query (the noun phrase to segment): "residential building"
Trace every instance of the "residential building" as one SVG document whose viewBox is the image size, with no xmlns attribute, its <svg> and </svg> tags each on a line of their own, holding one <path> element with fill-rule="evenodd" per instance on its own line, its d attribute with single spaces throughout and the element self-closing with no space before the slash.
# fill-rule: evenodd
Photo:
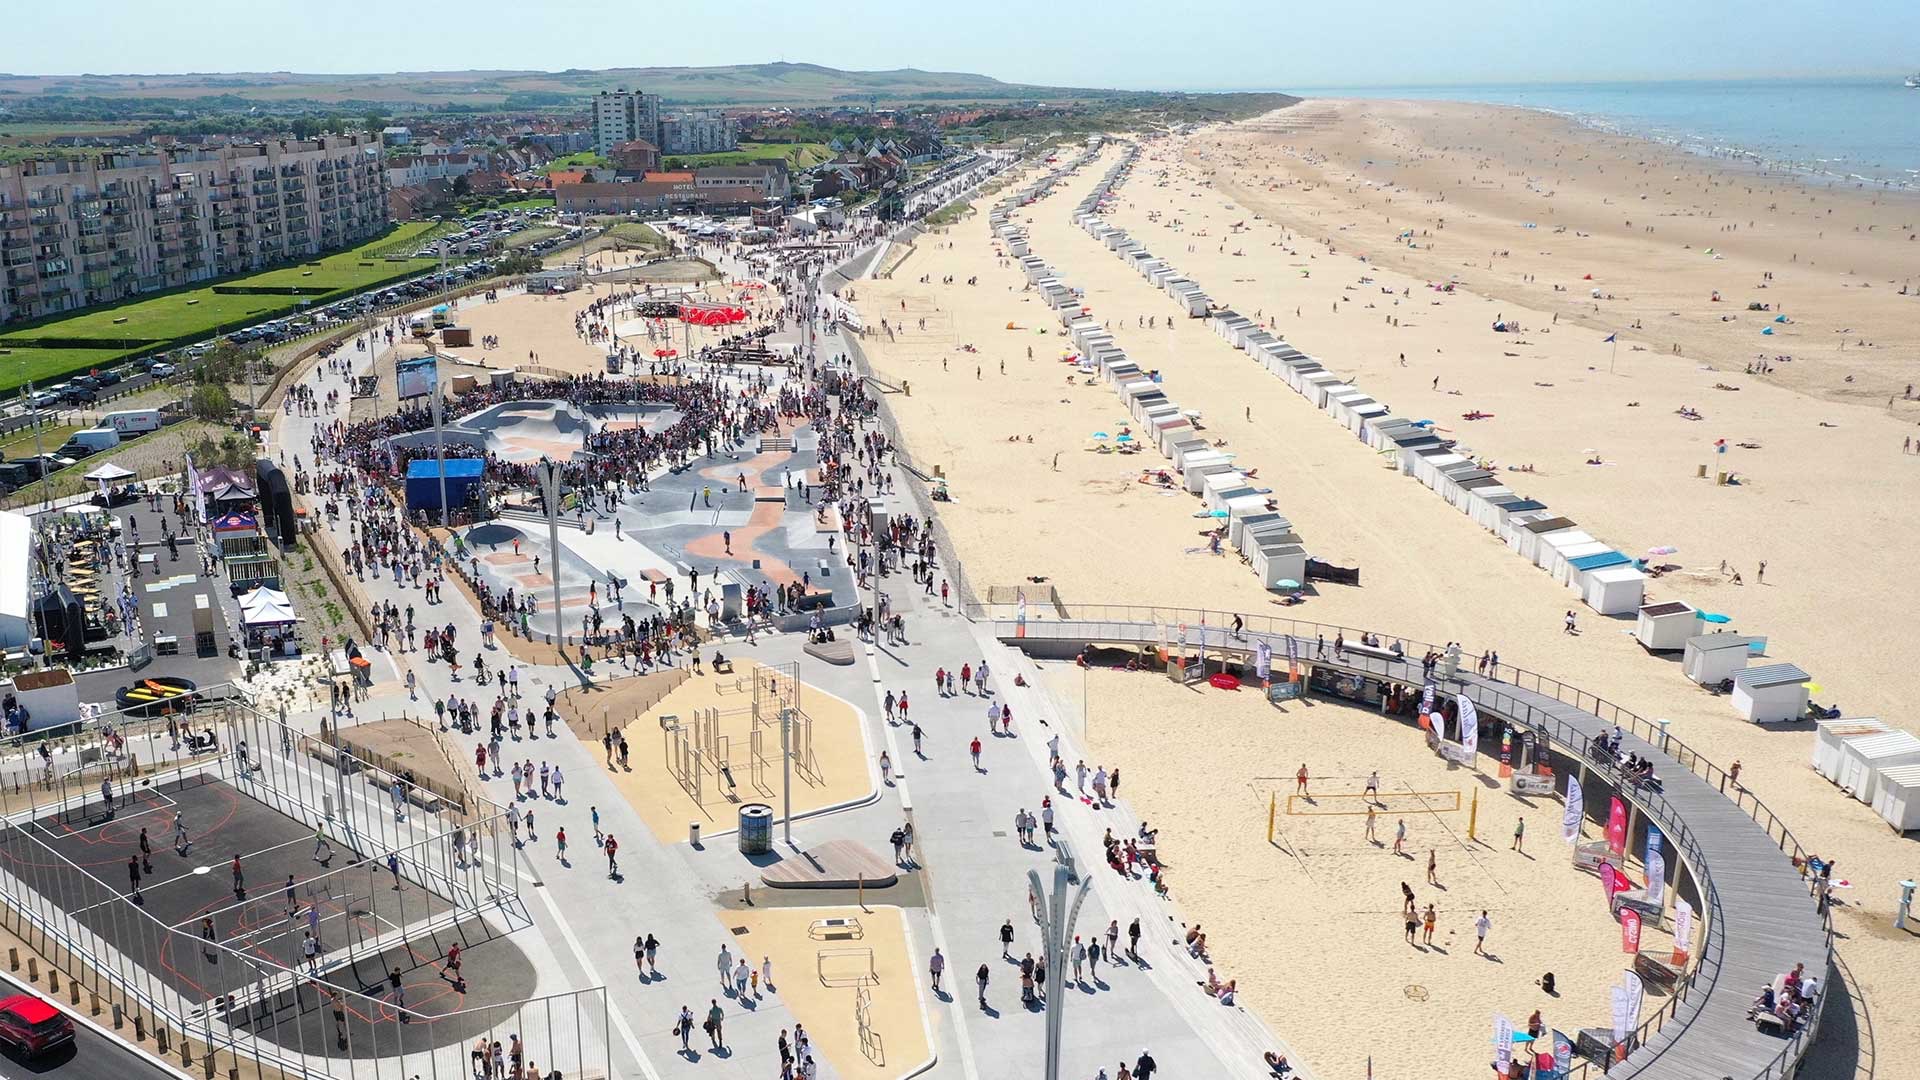
<svg viewBox="0 0 1920 1080">
<path fill-rule="evenodd" d="M 604 156 L 610 156 L 614 146 L 637 139 L 646 139 L 659 145 L 659 95 L 623 90 L 604 91 L 593 98 L 593 130 L 595 151 Z"/>
<path fill-rule="evenodd" d="M 739 124 L 733 118 L 715 113 L 689 112 L 661 118 L 658 124 L 659 135 L 657 143 L 666 155 L 686 155 L 729 151 L 739 148 Z"/>
<path fill-rule="evenodd" d="M 381 137 L 384 144 L 388 146 L 406 146 L 411 140 L 411 130 L 404 126 L 388 126 L 382 129 Z"/>
<path fill-rule="evenodd" d="M 609 155 L 620 172 L 639 174 L 659 170 L 661 166 L 661 153 L 656 144 L 646 138 L 637 138 L 615 145 Z"/>
<path fill-rule="evenodd" d="M 394 188 L 416 187 L 433 180 L 454 180 L 483 169 L 483 155 L 460 152 L 397 156 L 388 158 L 386 164 L 389 187 Z"/>
<path fill-rule="evenodd" d="M 746 210 L 770 201 L 763 186 L 751 183 L 701 184 L 693 171 L 648 173 L 642 180 L 613 183 L 556 183 L 554 190 L 559 212 L 566 214 L 619 214 L 636 213 L 652 215 L 683 211 Z"/>
<path fill-rule="evenodd" d="M 89 160 L 43 159 L 0 166 L 0 322 L 30 319 L 222 276 L 251 271 L 348 246 L 379 235 L 389 221 L 388 184 L 378 137 L 326 135 L 317 138 L 189 150 L 117 152 Z"/>
</svg>

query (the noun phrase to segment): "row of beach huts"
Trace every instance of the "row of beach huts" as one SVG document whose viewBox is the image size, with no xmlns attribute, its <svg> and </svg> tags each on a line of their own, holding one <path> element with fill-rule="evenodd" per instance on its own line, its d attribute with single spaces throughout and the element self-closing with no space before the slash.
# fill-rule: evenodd
<svg viewBox="0 0 1920 1080">
<path fill-rule="evenodd" d="M 1216 447 L 1199 433 L 1194 415 L 1173 402 L 1157 374 L 1142 371 L 1116 343 L 1112 334 L 1085 309 L 1082 292 L 1067 285 L 1044 259 L 1033 253 L 1025 230 L 1013 213 L 1050 186 L 1052 180 L 1084 163 L 1078 159 L 1066 169 L 999 202 L 988 220 L 1007 252 L 1018 260 L 1028 281 L 1052 307 L 1079 354 L 1080 369 L 1101 379 L 1121 399 L 1138 431 L 1129 441 L 1150 445 L 1171 462 L 1182 487 L 1205 500 L 1205 517 L 1215 528 L 1226 527 L 1225 541 L 1245 557 L 1266 589 L 1298 589 L 1306 579 L 1309 553 L 1288 519 L 1274 509 L 1270 490 L 1259 487 L 1234 464 L 1234 454 Z M 1091 213 L 1107 190 L 1130 170 L 1140 151 L 1135 145 L 1115 163 L 1075 213 Z M 1198 288 L 1180 278 L 1171 294 L 1183 299 Z M 1202 313 L 1212 305 L 1202 293 L 1196 300 Z M 1166 274 L 1164 279 L 1173 284 L 1178 275 Z"/>
<path fill-rule="evenodd" d="M 1729 699 L 1741 717 L 1757 723 L 1798 721 L 1807 715 L 1809 675 L 1793 664 L 1769 663 L 1749 667 L 1750 660 L 1765 655 L 1766 638 L 1708 631 L 1724 619 L 1680 601 L 1646 604 L 1644 563 L 1593 536 L 1572 519 L 1509 487 L 1498 472 L 1483 467 L 1428 421 L 1403 418 L 1260 323 L 1226 307 L 1215 307 L 1196 283 L 1148 252 L 1144 244 L 1102 218 L 1105 202 L 1129 174 L 1139 151 L 1134 147 L 1074 212 L 1072 221 L 1174 298 L 1176 306 L 1194 317 L 1206 317 L 1216 333 L 1352 433 L 1355 438 L 1507 544 L 1510 549 L 1577 594 L 1586 605 L 1603 615 L 1636 615 L 1636 637 L 1649 652 L 1682 651 L 1684 673 L 1695 682 L 1715 689 L 1731 681 Z"/>
</svg>

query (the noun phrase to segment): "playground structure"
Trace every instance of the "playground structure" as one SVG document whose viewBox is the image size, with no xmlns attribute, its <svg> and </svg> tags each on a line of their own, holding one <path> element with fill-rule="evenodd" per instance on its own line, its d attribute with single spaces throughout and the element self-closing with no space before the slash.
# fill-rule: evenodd
<svg viewBox="0 0 1920 1080">
<path fill-rule="evenodd" d="M 871 1015 L 871 993 L 865 986 L 856 988 L 854 1002 L 856 1032 L 862 1053 L 875 1067 L 885 1067 L 886 1059 L 883 1040 L 873 1025 Z"/>
<path fill-rule="evenodd" d="M 709 789 L 721 795 L 727 803 L 741 803 L 736 765 L 736 737 L 723 728 L 737 732 L 743 718 L 747 726 L 746 768 L 748 784 L 759 798 L 772 799 L 777 791 L 770 778 L 769 737 L 779 744 L 778 754 L 791 755 L 794 769 L 803 780 L 816 786 L 825 783 L 813 746 L 813 719 L 802 709 L 797 660 L 774 666 L 755 664 L 749 674 L 714 677 L 722 680 L 715 686 L 721 697 L 750 694 L 749 704 L 725 708 L 716 706 L 695 708 L 684 719 L 676 713 L 659 716 L 665 762 L 675 780 L 696 804 L 705 807 Z"/>
</svg>

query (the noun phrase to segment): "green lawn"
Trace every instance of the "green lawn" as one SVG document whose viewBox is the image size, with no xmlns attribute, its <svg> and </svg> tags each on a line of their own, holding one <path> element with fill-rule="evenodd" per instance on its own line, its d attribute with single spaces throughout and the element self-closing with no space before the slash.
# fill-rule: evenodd
<svg viewBox="0 0 1920 1080">
<path fill-rule="evenodd" d="M 505 239 L 504 246 L 511 250 L 519 250 L 552 238 L 565 235 L 566 229 L 553 226 L 531 226 L 512 233 Z"/>
<path fill-rule="evenodd" d="M 550 208 L 556 205 L 556 199 L 552 196 L 535 196 L 503 202 L 492 208 L 505 211 L 528 210 L 543 208 Z"/>
<path fill-rule="evenodd" d="M 28 429 L 7 435 L 0 442 L 0 457 L 10 460 L 33 455 L 34 451 L 35 431 Z M 52 452 L 64 444 L 73 433 L 82 429 L 76 426 L 58 425 L 48 425 L 40 428 L 38 433 L 39 443 L 44 452 Z"/>
<path fill-rule="evenodd" d="M 666 240 L 650 226 L 641 222 L 628 221 L 613 225 L 606 233 L 607 238 L 627 244 L 653 249 L 664 250 L 667 246 Z"/>
<path fill-rule="evenodd" d="M 580 168 L 605 167 L 612 165 L 610 159 L 603 157 L 592 151 L 583 151 L 554 159 L 539 170 L 544 173 Z"/>
<path fill-rule="evenodd" d="M 737 150 L 697 155 L 675 155 L 665 160 L 677 168 L 699 168 L 729 165 L 749 164 L 758 159 L 777 158 L 785 160 L 791 170 L 803 169 L 830 159 L 834 155 L 827 145 L 822 143 L 741 143 Z"/>
<path fill-rule="evenodd" d="M 315 291 L 304 295 L 217 293 L 211 284 L 108 305 L 18 329 L 0 329 L 0 393 L 30 381 L 45 383 L 123 359 L 197 341 L 217 333 L 299 309 L 303 300 L 312 307 L 434 266 L 434 259 L 385 259 L 374 252 L 395 249 L 413 251 L 435 222 L 404 223 L 383 237 L 354 250 L 327 255 L 311 262 L 218 282 L 219 287 L 293 287 Z M 74 341 L 75 347 L 53 347 L 53 342 Z"/>
</svg>

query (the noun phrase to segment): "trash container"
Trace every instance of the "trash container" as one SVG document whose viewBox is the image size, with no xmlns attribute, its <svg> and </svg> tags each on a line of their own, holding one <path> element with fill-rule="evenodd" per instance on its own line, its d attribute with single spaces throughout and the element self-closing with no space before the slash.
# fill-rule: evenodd
<svg viewBox="0 0 1920 1080">
<path fill-rule="evenodd" d="M 695 821 L 689 823 L 689 844 L 697 849 L 700 845 L 700 826 L 699 822 Z"/>
<path fill-rule="evenodd" d="M 738 845 L 740 853 L 744 855 L 766 854 L 771 850 L 773 810 L 767 803 L 751 803 L 740 806 L 738 817 Z"/>
</svg>

